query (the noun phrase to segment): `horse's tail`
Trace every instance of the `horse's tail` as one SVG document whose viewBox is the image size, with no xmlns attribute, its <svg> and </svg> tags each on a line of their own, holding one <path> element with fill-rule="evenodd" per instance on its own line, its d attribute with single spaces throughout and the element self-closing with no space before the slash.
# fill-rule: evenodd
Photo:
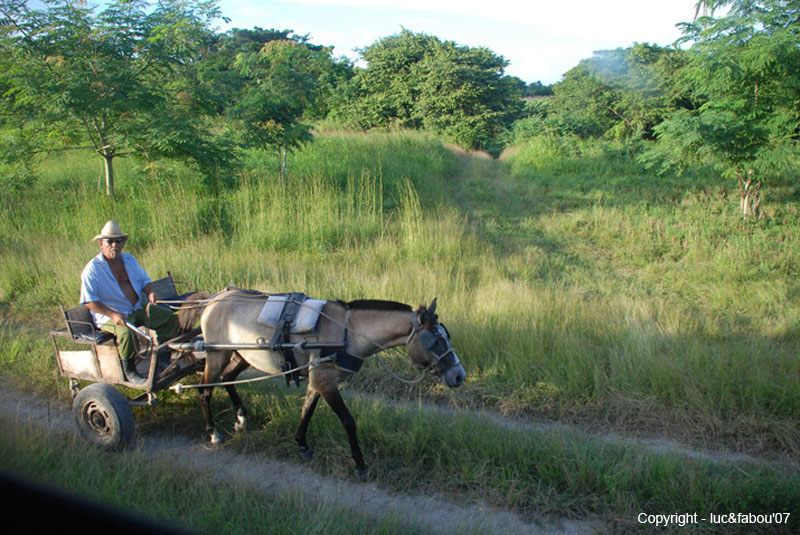
<svg viewBox="0 0 800 535">
<path fill-rule="evenodd" d="M 183 332 L 189 331 L 194 327 L 212 295 L 205 292 L 198 292 L 188 297 L 183 304 L 179 307 L 178 314 L 178 321 L 179 329 Z"/>
</svg>

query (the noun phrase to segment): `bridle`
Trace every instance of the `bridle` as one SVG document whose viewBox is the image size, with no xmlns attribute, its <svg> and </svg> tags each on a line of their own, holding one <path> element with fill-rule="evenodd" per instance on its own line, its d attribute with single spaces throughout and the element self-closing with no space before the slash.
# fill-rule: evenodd
<svg viewBox="0 0 800 535">
<path fill-rule="evenodd" d="M 437 321 L 435 324 L 436 332 L 426 329 L 419 321 L 417 312 L 412 313 L 412 328 L 406 340 L 405 344 L 407 348 L 415 335 L 423 347 L 431 354 L 435 357 L 435 361 L 428 364 L 426 368 L 437 369 L 443 373 L 455 366 L 460 364 L 460 362 L 454 348 L 451 343 L 447 329 Z M 435 347 L 442 342 L 446 345 L 446 349 L 441 352 L 436 352 Z"/>
</svg>

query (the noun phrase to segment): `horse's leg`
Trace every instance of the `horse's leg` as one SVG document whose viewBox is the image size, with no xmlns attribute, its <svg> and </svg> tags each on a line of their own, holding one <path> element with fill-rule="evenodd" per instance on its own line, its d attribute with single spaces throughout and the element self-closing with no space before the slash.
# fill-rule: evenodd
<svg viewBox="0 0 800 535">
<path fill-rule="evenodd" d="M 223 440 L 221 436 L 216 430 L 214 426 L 213 417 L 211 409 L 211 400 L 213 391 L 213 387 L 200 388 L 201 408 L 205 422 L 205 433 L 206 437 L 212 445 L 219 445 Z"/>
<path fill-rule="evenodd" d="M 358 442 L 356 430 L 356 423 L 354 419 L 346 406 L 339 390 L 336 388 L 321 393 L 325 400 L 339 418 L 348 436 L 351 450 L 351 455 L 356 465 L 356 473 L 362 479 L 366 477 L 367 469 Z"/>
<path fill-rule="evenodd" d="M 302 411 L 300 423 L 296 432 L 295 439 L 300 449 L 300 454 L 304 461 L 310 461 L 313 456 L 313 450 L 307 445 L 307 433 L 310 422 L 320 397 L 320 395 L 309 383 Z"/>
<path fill-rule="evenodd" d="M 248 413 L 234 385 L 226 385 L 225 388 L 234 407 L 237 421 L 234 425 L 234 432 L 238 433 L 246 430 L 247 424 L 246 420 Z M 235 352 L 230 363 L 221 377 L 221 382 L 225 382 L 234 381 L 239 374 L 250 365 Z"/>
<path fill-rule="evenodd" d="M 214 386 L 206 387 L 200 389 L 201 407 L 205 421 L 205 430 L 206 436 L 212 445 L 217 445 L 224 441 L 222 436 L 216 431 L 213 420 L 213 414 L 211 408 L 211 401 Z M 206 356 L 206 362 L 203 379 L 203 384 L 211 384 L 216 383 L 230 360 L 231 352 L 217 352 L 209 351 Z"/>
<path fill-rule="evenodd" d="M 233 385 L 227 385 L 225 388 L 236 411 L 236 422 L 234 425 L 234 432 L 238 433 L 246 431 L 247 423 L 246 419 L 248 414 L 247 410 L 244 406 L 242 401 Z"/>
</svg>

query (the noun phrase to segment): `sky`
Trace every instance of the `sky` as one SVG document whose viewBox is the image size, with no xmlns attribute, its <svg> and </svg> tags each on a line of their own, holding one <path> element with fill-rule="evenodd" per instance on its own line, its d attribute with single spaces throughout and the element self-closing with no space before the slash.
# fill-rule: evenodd
<svg viewBox="0 0 800 535">
<path fill-rule="evenodd" d="M 299 35 L 308 35 L 312 44 L 334 47 L 334 56 L 345 56 L 356 62 L 359 57 L 355 49 L 367 47 L 380 39 L 406 30 L 433 35 L 442 40 L 472 47 L 486 47 L 510 62 L 505 73 L 531 83 L 539 81 L 547 85 L 559 81 L 564 73 L 597 50 L 614 49 L 644 42 L 664 46 L 672 44 L 681 34 L 676 24 L 694 19 L 696 0 L 495 0 L 220 0 L 218 4 L 224 16 L 230 19 L 230 24 L 220 24 L 219 30 L 260 27 L 265 29 L 292 30 Z"/>
</svg>

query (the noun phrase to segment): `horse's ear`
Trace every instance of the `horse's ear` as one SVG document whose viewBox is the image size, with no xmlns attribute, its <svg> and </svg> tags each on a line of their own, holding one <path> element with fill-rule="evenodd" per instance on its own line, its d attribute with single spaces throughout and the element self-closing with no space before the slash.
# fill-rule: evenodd
<svg viewBox="0 0 800 535">
<path fill-rule="evenodd" d="M 434 298 L 431 304 L 427 310 L 427 313 L 425 317 L 425 321 L 420 323 L 425 323 L 427 327 L 432 328 L 434 322 L 436 318 L 435 311 L 436 310 L 437 298 Z"/>
<path fill-rule="evenodd" d="M 418 320 L 421 325 L 424 325 L 427 321 L 428 316 L 428 312 L 425 306 L 423 305 L 422 304 L 417 312 Z"/>
</svg>

